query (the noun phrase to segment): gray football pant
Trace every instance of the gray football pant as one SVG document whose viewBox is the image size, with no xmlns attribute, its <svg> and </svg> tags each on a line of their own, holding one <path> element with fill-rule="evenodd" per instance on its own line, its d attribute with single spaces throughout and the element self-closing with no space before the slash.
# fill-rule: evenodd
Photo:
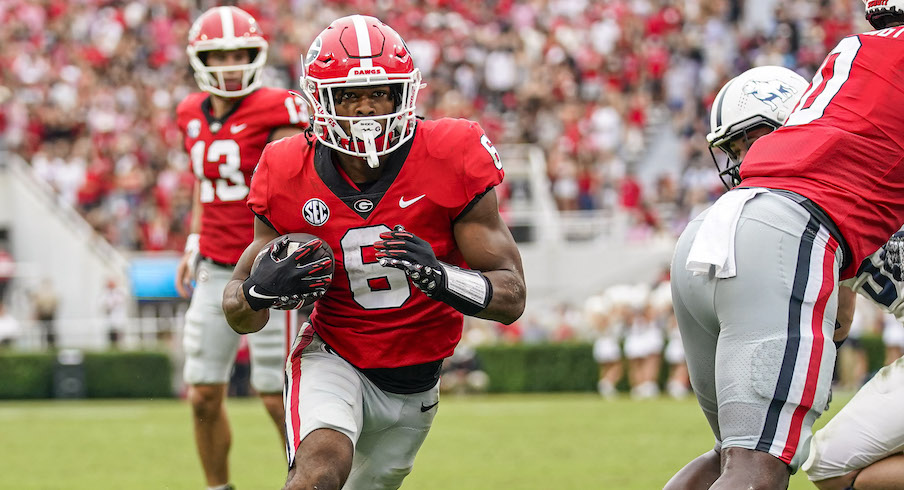
<svg viewBox="0 0 904 490">
<path fill-rule="evenodd" d="M 764 192 L 744 205 L 737 227 L 735 246 L 737 276 L 718 280 L 713 273 L 694 275 L 685 268 L 688 253 L 706 212 L 691 222 L 678 240 L 672 266 L 671 284 L 674 306 L 685 350 L 693 389 L 716 438 L 716 450 L 726 447 L 739 447 L 767 452 L 782 460 L 795 472 L 807 455 L 813 424 L 826 407 L 835 359 L 832 337 L 837 311 L 837 284 L 842 255 L 835 238 L 800 205 L 780 195 Z"/>
</svg>

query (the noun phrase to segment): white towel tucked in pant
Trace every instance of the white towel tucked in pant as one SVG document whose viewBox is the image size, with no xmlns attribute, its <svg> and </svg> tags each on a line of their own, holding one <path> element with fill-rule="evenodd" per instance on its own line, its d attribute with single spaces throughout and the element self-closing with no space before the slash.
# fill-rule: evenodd
<svg viewBox="0 0 904 490">
<path fill-rule="evenodd" d="M 740 214 L 745 204 L 756 195 L 768 191 L 763 188 L 745 188 L 732 190 L 720 197 L 712 206 L 699 228 L 687 258 L 686 265 L 687 270 L 697 275 L 709 273 L 710 267 L 715 265 L 715 278 L 728 278 L 736 276 L 735 247 L 735 235 Z"/>
</svg>

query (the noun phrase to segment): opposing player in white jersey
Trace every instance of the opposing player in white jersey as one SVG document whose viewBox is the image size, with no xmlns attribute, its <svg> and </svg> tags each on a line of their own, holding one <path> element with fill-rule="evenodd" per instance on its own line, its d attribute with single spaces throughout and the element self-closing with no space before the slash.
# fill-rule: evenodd
<svg viewBox="0 0 904 490">
<path fill-rule="evenodd" d="M 191 237 L 177 272 L 177 288 L 184 297 L 192 296 L 186 316 L 183 342 L 185 353 L 184 380 L 189 386 L 188 397 L 192 406 L 195 439 L 208 488 L 229 488 L 228 454 L 231 443 L 231 433 L 224 405 L 229 377 L 239 344 L 240 337 L 227 325 L 221 306 L 222 293 L 242 252 L 253 239 L 253 216 L 246 204 L 252 172 L 267 142 L 302 132 L 304 125 L 299 100 L 287 90 L 262 87 L 261 74 L 266 61 L 268 44 L 255 19 L 246 12 L 234 7 L 215 7 L 200 15 L 190 30 L 187 52 L 201 91 L 187 96 L 177 107 L 177 118 L 197 181 L 195 191 Z M 284 364 L 287 352 L 286 314 L 276 316 L 268 327 L 249 337 L 252 369 L 252 384 L 280 432 L 284 434 L 282 393 Z M 192 278 L 197 284 L 192 291 Z"/>
</svg>

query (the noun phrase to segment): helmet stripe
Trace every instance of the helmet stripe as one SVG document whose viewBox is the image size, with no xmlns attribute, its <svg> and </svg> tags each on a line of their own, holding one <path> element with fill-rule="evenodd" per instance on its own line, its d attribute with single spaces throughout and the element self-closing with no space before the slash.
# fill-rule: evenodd
<svg viewBox="0 0 904 490">
<path fill-rule="evenodd" d="M 231 7 L 223 6 L 218 8 L 221 20 L 222 27 L 223 33 L 223 38 L 228 40 L 235 38 L 234 22 Z"/>
<path fill-rule="evenodd" d="M 722 105 L 730 86 L 735 82 L 737 78 L 733 79 L 725 86 L 720 95 L 721 95 L 717 103 L 717 109 L 716 116 L 717 114 L 716 127 L 719 128 L 722 126 Z"/>
<path fill-rule="evenodd" d="M 358 41 L 358 53 L 361 58 L 359 59 L 361 68 L 373 68 L 373 62 L 371 58 L 373 56 L 369 33 L 365 18 L 360 15 L 353 15 L 352 19 L 355 29 L 356 36 Z"/>
</svg>

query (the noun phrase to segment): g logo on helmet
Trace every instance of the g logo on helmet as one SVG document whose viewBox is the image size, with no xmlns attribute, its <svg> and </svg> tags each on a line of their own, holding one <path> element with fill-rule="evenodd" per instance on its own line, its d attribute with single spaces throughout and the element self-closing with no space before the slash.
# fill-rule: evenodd
<svg viewBox="0 0 904 490">
<path fill-rule="evenodd" d="M 307 66 L 315 60 L 319 55 L 321 51 L 322 47 L 322 39 L 319 35 L 312 44 L 307 53 L 304 60 L 304 66 Z"/>
</svg>

